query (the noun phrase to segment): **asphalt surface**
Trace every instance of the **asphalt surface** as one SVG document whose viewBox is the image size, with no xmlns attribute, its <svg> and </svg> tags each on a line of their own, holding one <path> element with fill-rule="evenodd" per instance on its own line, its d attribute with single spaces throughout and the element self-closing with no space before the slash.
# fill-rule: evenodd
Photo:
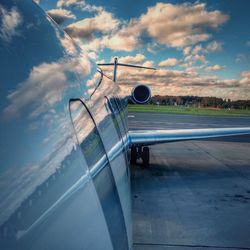
<svg viewBox="0 0 250 250">
<path fill-rule="evenodd" d="M 132 166 L 133 223 L 134 249 L 218 249 L 250 249 L 250 136 L 240 136 L 223 139 L 211 139 L 207 140 L 179 142 L 157 145 L 150 147 L 151 166 L 144 170 L 140 165 Z M 250 117 L 221 117 L 159 114 L 141 113 L 129 114 L 129 125 L 131 129 L 163 129 L 227 127 L 250 126 Z"/>
</svg>

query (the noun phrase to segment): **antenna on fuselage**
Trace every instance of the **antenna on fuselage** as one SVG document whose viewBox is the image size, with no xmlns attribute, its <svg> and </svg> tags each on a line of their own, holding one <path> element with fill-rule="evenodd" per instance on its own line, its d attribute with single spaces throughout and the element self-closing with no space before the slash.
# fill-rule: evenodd
<svg viewBox="0 0 250 250">
<path fill-rule="evenodd" d="M 118 66 L 129 67 L 138 68 L 145 69 L 156 70 L 156 68 L 150 67 L 141 66 L 129 64 L 125 64 L 121 63 L 118 62 L 118 58 L 116 56 L 114 59 L 114 63 L 101 63 L 96 65 L 101 66 L 114 66 L 113 79 L 114 82 L 116 82 L 117 76 L 117 70 Z"/>
</svg>

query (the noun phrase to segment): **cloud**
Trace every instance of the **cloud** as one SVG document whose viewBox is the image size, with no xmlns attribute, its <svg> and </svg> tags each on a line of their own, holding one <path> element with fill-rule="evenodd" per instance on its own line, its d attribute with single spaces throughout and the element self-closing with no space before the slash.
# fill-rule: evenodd
<svg viewBox="0 0 250 250">
<path fill-rule="evenodd" d="M 139 19 L 134 21 L 134 26 L 137 26 L 137 28 L 142 34 L 145 30 L 150 37 L 155 39 L 160 43 L 172 47 L 180 47 L 180 48 L 195 44 L 202 41 L 207 41 L 211 36 L 206 30 L 212 29 L 216 29 L 222 24 L 226 22 L 229 18 L 229 16 L 221 13 L 220 11 L 206 11 L 206 4 L 202 3 L 188 4 L 187 3 L 179 5 L 160 3 L 158 3 L 154 6 L 149 8 L 146 14 L 142 15 Z"/>
<path fill-rule="evenodd" d="M 184 61 L 180 60 L 181 64 L 179 65 L 186 68 L 199 69 L 203 69 L 208 64 L 208 60 L 206 58 L 206 54 L 211 53 L 222 51 L 222 43 L 216 41 L 212 41 L 205 46 L 200 45 L 202 44 L 198 44 L 195 46 L 188 46 L 183 49 L 183 55 L 185 56 Z M 209 67 L 205 70 L 208 72 L 220 70 L 222 70 L 222 68 L 218 68 L 218 64 L 214 67 Z M 197 63 L 202 63 L 202 65 L 197 65 Z"/>
<path fill-rule="evenodd" d="M 105 23 L 106 18 L 102 19 L 98 14 L 96 25 L 92 25 L 91 20 L 95 20 L 95 17 L 90 20 L 84 21 L 85 19 L 75 27 L 75 23 L 69 26 L 64 30 L 72 36 L 71 33 L 72 33 L 74 38 L 83 49 L 89 51 L 97 51 L 104 48 L 108 48 L 112 50 L 119 51 L 125 51 L 129 52 L 140 46 L 140 42 L 138 41 L 138 37 L 134 36 L 133 33 L 126 32 L 126 29 L 118 30 L 120 21 L 117 19 L 113 18 L 112 14 L 108 15 L 111 19 L 113 24 L 113 29 L 110 29 L 109 24 Z M 107 25 L 105 29 L 101 29 L 105 26 L 103 25 Z M 98 37 L 98 33 L 101 33 Z"/>
<path fill-rule="evenodd" d="M 118 19 L 114 18 L 113 14 L 109 12 L 103 11 L 93 17 L 84 19 L 71 24 L 65 28 L 65 30 L 70 36 L 74 38 L 89 39 L 93 38 L 94 34 L 94 33 L 98 32 L 104 34 L 106 34 L 113 30 L 117 28 L 120 22 Z"/>
<path fill-rule="evenodd" d="M 101 38 L 89 38 L 89 40 L 85 41 L 83 41 L 79 38 L 74 38 L 74 39 L 78 45 L 79 46 L 85 51 L 88 53 L 94 52 L 100 54 L 100 50 L 105 49 L 103 48 L 108 48 L 115 51 L 124 51 L 129 52 L 134 50 L 135 46 L 139 45 L 134 41 L 132 35 L 131 38 L 126 40 L 121 37 L 113 37 L 105 36 Z"/>
<path fill-rule="evenodd" d="M 22 22 L 22 17 L 21 15 L 15 7 L 11 8 L 9 11 L 6 9 L 0 4 L 0 38 L 7 42 L 11 42 L 12 38 L 15 36 L 21 35 L 20 34 L 18 30 L 17 31 L 18 25 L 19 27 Z"/>
<path fill-rule="evenodd" d="M 56 3 L 58 7 L 78 6 L 82 10 L 93 11 L 97 14 L 93 17 L 84 19 L 74 23 L 65 28 L 65 31 L 74 38 L 77 38 L 83 41 L 87 39 L 88 43 L 82 44 L 88 49 L 96 51 L 96 50 L 106 48 L 117 51 L 131 51 L 145 46 L 147 42 L 143 38 L 146 33 L 151 39 L 150 44 L 154 44 L 154 47 L 161 45 L 177 48 L 186 48 L 184 53 L 188 54 L 188 46 L 194 45 L 200 42 L 209 40 L 211 35 L 208 31 L 217 29 L 230 18 L 219 11 L 209 11 L 204 3 L 187 4 L 187 3 L 178 5 L 162 3 L 158 3 L 154 6 L 148 8 L 146 13 L 137 18 L 126 21 L 115 18 L 112 13 L 108 12 L 101 7 L 95 6 L 88 6 L 85 1 L 71 0 L 60 0 Z"/>
<path fill-rule="evenodd" d="M 148 51 L 153 54 L 155 54 L 161 50 L 161 47 L 157 42 L 153 41 L 151 43 L 147 44 L 147 49 L 146 47 L 147 51 Z"/>
<path fill-rule="evenodd" d="M 72 56 L 76 56 L 79 52 L 77 49 L 77 47 L 75 43 L 73 43 L 71 38 L 65 33 L 64 34 L 63 38 L 61 34 L 57 34 L 57 36 L 62 46 L 68 54 Z"/>
<path fill-rule="evenodd" d="M 214 75 L 205 75 L 204 72 L 200 74 L 190 68 L 185 70 L 172 70 L 160 68 L 156 71 L 125 68 L 118 71 L 117 78 L 124 94 L 129 94 L 132 88 L 137 84 L 146 84 L 152 88 L 152 94 L 154 95 L 158 94 L 163 95 L 187 95 L 210 96 L 215 96 L 225 98 L 230 98 L 234 100 L 239 99 L 250 99 L 250 72 L 243 72 L 241 75 L 241 79 L 228 79 L 222 80 Z M 214 69 L 220 69 L 217 65 Z M 104 71 L 106 73 L 105 68 Z"/>
<path fill-rule="evenodd" d="M 47 13 L 53 20 L 59 24 L 59 25 L 68 20 L 72 19 L 76 19 L 76 17 L 71 11 L 64 9 L 52 9 L 48 11 L 47 12 Z"/>
<path fill-rule="evenodd" d="M 85 4 L 85 6 L 82 6 L 81 9 L 83 11 L 90 12 L 90 13 L 94 12 L 97 13 L 101 13 L 101 12 L 105 10 L 102 8 L 103 7 L 88 4 Z"/>
<path fill-rule="evenodd" d="M 100 43 L 102 48 L 108 48 L 112 50 L 119 51 L 123 51 L 130 52 L 134 50 L 135 49 L 140 47 L 140 42 L 137 37 L 132 34 L 127 34 L 124 30 L 113 34 L 112 34 L 105 36 L 101 39 L 100 38 Z"/>
<path fill-rule="evenodd" d="M 141 43 L 141 36 L 145 33 L 157 43 L 170 47 L 181 48 L 196 44 L 202 41 L 207 41 L 212 36 L 206 31 L 216 29 L 222 24 L 226 22 L 229 18 L 229 16 L 223 14 L 219 11 L 206 11 L 206 4 L 184 4 L 178 5 L 161 3 L 157 3 L 155 6 L 148 8 L 147 12 L 139 17 L 131 20 L 119 31 L 120 37 L 126 38 L 133 35 L 134 45 L 136 49 L 136 44 Z M 188 48 L 184 53 L 188 54 Z"/>
<path fill-rule="evenodd" d="M 119 57 L 119 62 L 127 64 L 131 63 L 132 64 L 141 63 L 145 60 L 145 56 L 141 54 L 136 54 L 135 56 L 131 56 Z"/>
<path fill-rule="evenodd" d="M 155 66 L 154 61 L 150 60 L 145 61 L 142 65 L 142 66 L 147 67 L 149 67 L 154 68 L 154 64 Z"/>
<path fill-rule="evenodd" d="M 250 47 L 250 40 L 246 42 L 246 46 L 249 47 Z"/>
<path fill-rule="evenodd" d="M 225 66 L 221 66 L 217 64 L 216 65 L 210 66 L 205 69 L 206 72 L 211 72 L 224 70 L 226 67 Z"/>
<path fill-rule="evenodd" d="M 245 71 L 247 72 L 242 72 L 241 75 L 241 77 L 248 78 L 250 78 L 250 71 Z"/>
<path fill-rule="evenodd" d="M 61 8 L 62 7 L 74 7 L 78 8 L 83 11 L 90 12 L 102 12 L 104 9 L 102 7 L 88 4 L 83 0 L 58 0 L 57 3 L 57 7 Z"/>
<path fill-rule="evenodd" d="M 192 55 L 187 55 L 189 56 L 185 57 L 184 61 L 192 63 L 190 64 L 192 65 L 197 62 L 200 62 L 204 64 L 207 64 L 207 61 L 205 56 L 204 55 L 196 54 L 195 55 L 191 54 Z"/>
<path fill-rule="evenodd" d="M 64 91 L 68 88 L 73 87 L 69 85 L 69 81 L 68 79 L 72 73 L 74 74 L 77 72 L 82 79 L 86 78 L 86 77 L 90 72 L 90 65 L 88 60 L 82 54 L 81 58 L 76 58 L 70 61 L 62 60 L 58 62 L 50 63 L 43 63 L 33 68 L 30 73 L 28 78 L 24 81 L 17 85 L 17 88 L 8 95 L 7 98 L 9 100 L 10 104 L 5 108 L 4 112 L 6 117 L 11 118 L 18 115 L 23 112 L 28 113 L 30 118 L 38 116 L 48 109 L 48 107 L 53 107 L 57 103 L 61 101 L 63 96 Z"/>
<path fill-rule="evenodd" d="M 245 71 L 247 72 L 242 72 L 241 74 L 241 78 L 240 83 L 243 84 L 243 85 L 248 87 L 250 92 L 250 71 Z"/>
<path fill-rule="evenodd" d="M 183 49 L 183 53 L 184 55 L 188 55 L 190 54 L 195 55 L 209 53 L 213 53 L 217 52 L 222 51 L 222 43 L 215 41 L 213 41 L 209 43 L 204 47 L 200 44 L 199 44 L 192 48 L 191 46 L 186 47 Z"/>
<path fill-rule="evenodd" d="M 89 87 L 95 87 L 96 83 L 99 83 L 100 81 L 100 73 L 98 72 L 96 72 L 93 77 L 94 78 L 90 79 L 86 82 L 86 86 Z"/>
<path fill-rule="evenodd" d="M 162 61 L 158 64 L 158 66 L 163 67 L 176 66 L 178 64 L 178 60 L 175 58 L 169 58 L 169 59 Z"/>
<path fill-rule="evenodd" d="M 185 56 L 189 54 L 190 54 L 192 47 L 190 46 L 186 47 L 183 49 L 183 55 L 185 55 Z"/>
<path fill-rule="evenodd" d="M 243 63 L 247 61 L 247 56 L 244 54 L 241 53 L 237 55 L 235 61 L 238 63 Z"/>
<path fill-rule="evenodd" d="M 85 1 L 83 0 L 58 0 L 57 3 L 57 7 L 68 7 L 81 4 L 84 5 L 85 5 Z"/>
<path fill-rule="evenodd" d="M 222 51 L 222 43 L 216 41 L 212 41 L 214 42 L 209 43 L 206 48 L 206 51 L 207 53 L 212 52 L 218 52 Z"/>
<path fill-rule="evenodd" d="M 201 52 L 203 51 L 203 47 L 201 45 L 197 45 L 192 49 L 191 54 L 196 55 L 197 55 Z"/>
<path fill-rule="evenodd" d="M 188 46 L 183 49 L 183 55 L 185 56 L 184 61 L 186 63 L 182 63 L 180 66 L 188 68 L 192 67 L 193 68 L 197 68 L 197 66 L 194 66 L 197 62 L 202 63 L 203 63 L 202 67 L 204 68 L 207 63 L 208 65 L 208 62 L 205 55 L 209 53 L 213 53 L 217 52 L 222 51 L 222 43 L 216 41 L 212 41 L 205 46 L 200 45 L 202 44 L 198 44 L 195 46 Z M 199 68 L 200 69 L 201 69 L 200 65 Z"/>
</svg>

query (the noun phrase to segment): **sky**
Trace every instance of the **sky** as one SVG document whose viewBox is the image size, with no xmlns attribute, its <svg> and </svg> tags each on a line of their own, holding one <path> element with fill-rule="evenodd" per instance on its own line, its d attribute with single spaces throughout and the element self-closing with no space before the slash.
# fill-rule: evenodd
<svg viewBox="0 0 250 250">
<path fill-rule="evenodd" d="M 95 62 L 111 62 L 114 57 L 118 57 L 120 62 L 156 67 L 158 71 L 128 69 L 120 68 L 118 74 L 118 82 L 125 89 L 129 89 L 140 83 L 150 85 L 153 95 L 186 95 L 215 96 L 233 100 L 240 99 L 250 99 L 250 17 L 249 13 L 250 5 L 250 0 L 229 0 L 185 1 L 169 0 L 160 2 L 155 0 L 128 0 L 124 1 L 118 0 L 94 0 L 90 1 L 74 0 L 35 0 L 76 42 Z M 105 73 L 109 74 L 109 69 L 104 69 Z"/>
</svg>

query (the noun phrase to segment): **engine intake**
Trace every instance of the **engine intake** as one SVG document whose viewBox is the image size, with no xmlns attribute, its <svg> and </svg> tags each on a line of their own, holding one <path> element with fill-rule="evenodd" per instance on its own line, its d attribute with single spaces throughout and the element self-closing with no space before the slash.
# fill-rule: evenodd
<svg viewBox="0 0 250 250">
<path fill-rule="evenodd" d="M 149 87 L 145 85 L 138 85 L 132 90 L 131 94 L 132 100 L 135 103 L 139 104 L 143 104 L 148 103 L 151 97 L 151 91 Z"/>
</svg>

